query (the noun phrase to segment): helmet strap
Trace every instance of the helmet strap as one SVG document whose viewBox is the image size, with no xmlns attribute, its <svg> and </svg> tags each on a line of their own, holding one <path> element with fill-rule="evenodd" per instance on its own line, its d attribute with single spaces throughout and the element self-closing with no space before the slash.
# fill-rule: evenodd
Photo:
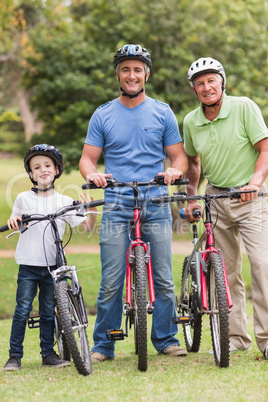
<svg viewBox="0 0 268 402">
<path fill-rule="evenodd" d="M 35 193 L 42 192 L 46 192 L 52 189 L 54 189 L 54 184 L 50 184 L 52 185 L 47 188 L 43 189 L 41 189 L 37 187 L 32 187 L 31 190 Z"/>
<path fill-rule="evenodd" d="M 145 90 L 144 89 L 143 87 L 138 93 L 137 93 L 133 95 L 131 95 L 124 91 L 122 87 L 120 87 L 121 93 L 122 91 L 122 96 L 125 96 L 130 98 L 131 99 L 136 97 Z"/>
</svg>

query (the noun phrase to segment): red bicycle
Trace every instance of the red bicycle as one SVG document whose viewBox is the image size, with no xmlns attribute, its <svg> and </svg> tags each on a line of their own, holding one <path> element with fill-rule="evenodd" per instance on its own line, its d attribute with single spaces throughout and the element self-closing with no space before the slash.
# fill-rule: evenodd
<svg viewBox="0 0 268 402">
<path fill-rule="evenodd" d="M 140 218 L 144 203 L 139 206 L 139 186 L 150 186 L 165 185 L 163 176 L 157 176 L 149 182 L 139 182 L 135 181 L 127 183 L 125 182 L 118 182 L 113 179 L 106 179 L 108 187 L 112 188 L 117 187 L 130 187 L 133 189 L 134 201 L 133 209 L 134 221 L 134 237 L 131 242 L 127 252 L 126 261 L 126 299 L 123 306 L 123 311 L 126 316 L 125 332 L 121 329 L 110 329 L 106 331 L 107 338 L 114 341 L 121 340 L 128 336 L 128 323 L 130 328 L 134 325 L 135 352 L 138 356 L 138 369 L 141 371 L 147 371 L 147 314 L 152 314 L 155 301 L 155 297 L 153 275 L 150 251 L 150 244 L 142 241 L 141 224 Z M 98 188 L 92 181 L 82 186 L 83 189 L 89 189 Z M 173 184 L 178 185 L 183 185 L 189 183 L 188 179 L 180 179 Z"/>
<path fill-rule="evenodd" d="M 185 258 L 183 265 L 181 291 L 180 295 L 177 299 L 177 315 L 174 319 L 174 323 L 178 323 L 183 325 L 184 336 L 186 347 L 188 352 L 198 352 L 201 343 L 202 319 L 202 314 L 208 314 L 210 318 L 210 325 L 214 357 L 216 365 L 222 367 L 228 367 L 230 354 L 229 347 L 229 313 L 232 307 L 232 303 L 223 255 L 220 250 L 215 248 L 215 241 L 213 231 L 213 227 L 217 224 L 212 222 L 211 213 L 211 203 L 216 207 L 214 200 L 221 198 L 240 198 L 240 194 L 253 191 L 241 191 L 230 188 L 229 191 L 213 195 L 207 194 L 203 195 L 191 196 L 184 193 L 176 193 L 172 196 L 165 196 L 152 199 L 154 203 L 199 200 L 204 202 L 205 219 L 204 223 L 205 229 L 202 235 L 198 239 L 197 226 L 196 222 L 192 222 L 193 234 L 193 250 L 191 254 Z M 198 209 L 193 211 L 194 218 L 200 216 L 200 212 Z M 205 250 L 202 250 L 203 243 L 205 243 Z"/>
</svg>

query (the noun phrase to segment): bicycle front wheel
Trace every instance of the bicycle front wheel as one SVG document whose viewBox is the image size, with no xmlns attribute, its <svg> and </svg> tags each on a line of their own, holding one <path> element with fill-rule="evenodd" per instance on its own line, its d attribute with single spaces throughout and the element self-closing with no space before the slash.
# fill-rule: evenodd
<svg viewBox="0 0 268 402">
<path fill-rule="evenodd" d="M 221 367 L 228 367 L 230 354 L 229 347 L 229 319 L 227 298 L 224 277 L 224 269 L 221 256 L 215 253 L 210 253 L 208 260 L 208 299 L 209 303 L 210 325 L 215 364 Z"/>
<path fill-rule="evenodd" d="M 134 279 L 134 315 L 135 313 L 134 320 L 135 351 L 138 355 L 138 369 L 141 371 L 147 371 L 147 312 L 146 289 L 146 274 L 145 253 L 145 249 L 141 246 L 136 246 L 134 250 L 135 260 L 135 267 L 133 275 Z"/>
<path fill-rule="evenodd" d="M 193 260 L 186 274 L 186 279 L 183 285 L 183 280 L 186 268 L 189 261 L 189 256 L 184 259 L 182 274 L 183 298 L 183 304 L 188 306 L 182 309 L 183 316 L 190 317 L 191 319 L 190 323 L 183 323 L 183 328 L 184 336 L 186 347 L 188 352 L 198 352 L 200 347 L 201 340 L 202 326 L 202 315 L 198 308 L 198 301 L 196 281 L 196 268 Z"/>
<path fill-rule="evenodd" d="M 57 304 L 58 306 L 60 320 L 64 333 L 68 347 L 77 370 L 81 374 L 86 376 L 92 372 L 92 368 L 89 347 L 85 325 L 82 321 L 77 298 L 72 294 L 70 286 L 67 281 L 62 281 L 57 284 L 56 291 Z"/>
</svg>

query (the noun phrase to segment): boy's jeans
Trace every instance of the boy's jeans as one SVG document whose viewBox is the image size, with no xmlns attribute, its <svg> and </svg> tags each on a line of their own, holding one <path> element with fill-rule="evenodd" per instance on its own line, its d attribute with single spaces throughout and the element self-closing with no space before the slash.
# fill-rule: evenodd
<svg viewBox="0 0 268 402">
<path fill-rule="evenodd" d="M 42 357 L 46 357 L 53 352 L 54 336 L 54 322 L 55 304 L 54 287 L 52 278 L 46 267 L 41 267 L 21 265 L 20 264 L 17 283 L 18 285 L 16 299 L 17 304 L 15 310 L 12 326 L 10 341 L 10 356 L 23 357 L 23 343 L 25 335 L 26 324 L 32 310 L 32 303 L 37 293 L 37 289 L 39 286 L 39 303 L 40 325 L 40 344 Z M 50 267 L 51 271 L 57 267 Z"/>
<path fill-rule="evenodd" d="M 121 328 L 122 312 L 122 300 L 125 274 L 126 270 L 126 253 L 130 244 L 129 233 L 133 224 L 133 213 L 132 208 L 116 204 L 104 204 L 100 236 L 102 271 L 102 275 L 100 289 L 98 297 L 98 310 L 93 337 L 94 341 L 93 352 L 98 352 L 110 357 L 114 357 L 114 341 L 108 341 L 106 337 L 106 329 Z M 156 351 L 161 352 L 171 345 L 179 345 L 179 341 L 174 336 L 177 332 L 177 325 L 173 324 L 172 319 L 175 315 L 174 294 L 174 285 L 172 279 L 171 248 L 172 232 L 171 224 L 172 220 L 169 205 L 150 205 L 146 214 L 146 208 L 142 215 L 143 241 L 150 242 L 156 301 L 154 305 L 151 339 Z"/>
</svg>

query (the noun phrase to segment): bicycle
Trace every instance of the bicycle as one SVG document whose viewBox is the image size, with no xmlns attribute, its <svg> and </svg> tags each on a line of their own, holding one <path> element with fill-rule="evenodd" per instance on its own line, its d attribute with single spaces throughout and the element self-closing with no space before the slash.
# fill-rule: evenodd
<svg viewBox="0 0 268 402">
<path fill-rule="evenodd" d="M 52 214 L 44 215 L 36 214 L 26 215 L 22 215 L 22 220 L 18 222 L 19 230 L 11 233 L 7 238 L 18 232 L 22 233 L 31 228 L 31 226 L 43 221 L 48 221 L 46 228 L 51 225 L 54 236 L 54 241 L 56 248 L 56 269 L 52 271 L 47 267 L 53 279 L 55 293 L 56 303 L 55 315 L 54 319 L 55 327 L 54 331 L 60 358 L 64 360 L 71 360 L 71 356 L 79 374 L 86 376 L 92 372 L 92 368 L 88 340 L 86 330 L 88 323 L 86 311 L 83 298 L 82 289 L 78 279 L 76 267 L 67 265 L 66 257 L 64 252 L 64 248 L 71 238 L 71 230 L 69 239 L 64 247 L 60 236 L 56 219 L 63 219 L 68 216 L 68 212 L 75 211 L 77 216 L 85 216 L 89 213 L 98 213 L 91 211 L 86 213 L 85 209 L 99 206 L 105 204 L 104 199 L 82 203 L 78 201 L 74 201 L 72 205 L 62 207 L 57 211 Z M 31 328 L 37 328 L 40 324 L 40 317 L 37 315 L 29 317 L 28 326 Z M 9 230 L 8 225 L 0 226 L 0 233 Z M 26 226 L 31 222 L 34 222 L 30 226 Z"/>
<path fill-rule="evenodd" d="M 215 248 L 215 241 L 213 231 L 216 222 L 213 224 L 211 216 L 211 207 L 212 203 L 216 207 L 214 200 L 221 198 L 240 198 L 240 194 L 252 191 L 240 191 L 230 188 L 228 192 L 212 195 L 208 194 L 202 195 L 192 196 L 185 193 L 176 193 L 172 196 L 159 197 L 152 199 L 152 202 L 158 203 L 163 202 L 172 202 L 196 200 L 202 200 L 205 205 L 204 209 L 205 213 L 203 222 L 205 227 L 203 234 L 198 239 L 197 225 L 196 221 L 192 222 L 193 242 L 193 250 L 190 255 L 184 259 L 182 271 L 182 279 L 180 296 L 177 299 L 177 314 L 174 318 L 173 323 L 182 324 L 183 328 L 185 343 L 188 352 L 198 352 L 200 347 L 202 328 L 202 314 L 208 314 L 210 318 L 210 326 L 214 358 L 216 365 L 220 367 L 228 367 L 230 354 L 229 347 L 229 314 L 232 307 L 232 303 L 223 255 L 220 250 Z M 193 216 L 197 219 L 200 215 L 200 211 L 197 209 L 193 211 Z M 202 250 L 203 243 L 205 243 L 205 250 Z"/>
<path fill-rule="evenodd" d="M 135 352 L 138 356 L 138 369 L 141 371 L 147 371 L 147 314 L 152 314 L 155 301 L 155 297 L 152 266 L 150 252 L 150 243 L 145 243 L 142 239 L 140 215 L 145 203 L 143 201 L 139 207 L 139 192 L 138 188 L 141 186 L 149 186 L 165 185 L 163 176 L 157 176 L 149 182 L 118 182 L 114 179 L 106 179 L 108 187 L 112 188 L 117 187 L 131 187 L 133 190 L 134 201 L 133 208 L 134 236 L 132 240 L 130 232 L 130 245 L 127 252 L 126 261 L 126 299 L 123 305 L 123 312 L 126 317 L 125 328 L 125 332 L 121 329 L 108 329 L 106 332 L 107 339 L 116 341 L 121 340 L 128 336 L 128 322 L 130 330 L 132 325 L 134 326 L 134 334 Z M 92 181 L 82 185 L 82 189 L 89 189 L 98 188 Z M 180 179 L 173 184 L 178 185 L 182 185 L 190 183 L 187 179 Z"/>
</svg>

